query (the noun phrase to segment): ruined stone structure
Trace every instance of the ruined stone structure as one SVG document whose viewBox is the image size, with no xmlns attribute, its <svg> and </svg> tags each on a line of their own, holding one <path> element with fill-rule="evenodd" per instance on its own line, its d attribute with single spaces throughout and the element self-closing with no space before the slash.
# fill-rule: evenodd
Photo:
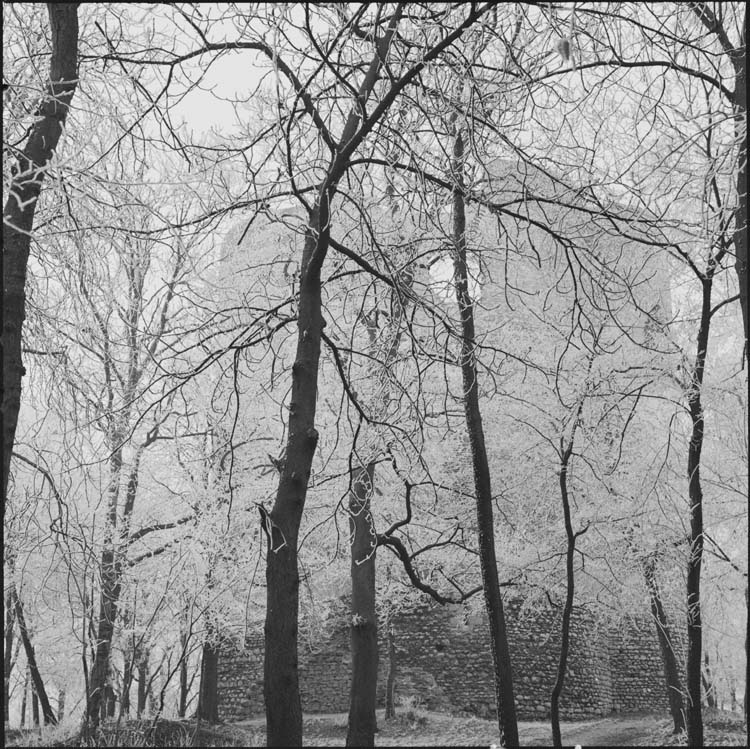
<svg viewBox="0 0 750 749">
<path fill-rule="evenodd" d="M 467 616 L 463 607 L 427 605 L 398 616 L 393 622 L 396 645 L 396 699 L 414 697 L 425 709 L 469 713 L 490 718 L 494 713 L 494 687 L 489 639 L 483 613 Z M 565 719 L 585 719 L 616 712 L 669 709 L 660 653 L 654 623 L 648 619 L 635 620 L 619 628 L 600 628 L 592 615 L 577 608 L 573 615 L 571 648 L 565 685 L 561 699 L 561 713 Z M 507 614 L 518 714 L 524 721 L 549 718 L 549 701 L 559 656 L 560 613 L 548 608 L 521 615 L 518 602 L 507 601 Z M 300 680 L 303 711 L 310 713 L 348 712 L 350 681 L 349 623 L 344 618 L 315 649 L 300 645 Z M 219 661 L 219 711 L 221 720 L 240 720 L 263 714 L 263 632 L 259 631 L 248 637 L 243 648 L 226 647 Z M 385 635 L 382 628 L 378 685 L 378 706 L 383 708 L 388 659 Z M 678 652 L 678 662 L 684 662 L 683 653 Z"/>
</svg>

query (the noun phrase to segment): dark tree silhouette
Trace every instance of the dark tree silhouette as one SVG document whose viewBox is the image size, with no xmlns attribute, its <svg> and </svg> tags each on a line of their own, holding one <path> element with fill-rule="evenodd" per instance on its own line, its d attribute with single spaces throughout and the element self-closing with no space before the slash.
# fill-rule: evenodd
<svg viewBox="0 0 750 749">
<path fill-rule="evenodd" d="M 3 423 L 2 502 L 6 502 L 11 460 L 19 412 L 22 382 L 25 372 L 21 353 L 22 329 L 25 316 L 25 288 L 30 247 L 37 203 L 50 161 L 55 153 L 78 81 L 78 3 L 49 3 L 48 7 L 52 44 L 49 79 L 45 94 L 38 106 L 35 120 L 23 150 L 11 149 L 15 158 L 3 218 L 3 320 L 2 325 L 3 381 L 2 411 Z"/>
</svg>

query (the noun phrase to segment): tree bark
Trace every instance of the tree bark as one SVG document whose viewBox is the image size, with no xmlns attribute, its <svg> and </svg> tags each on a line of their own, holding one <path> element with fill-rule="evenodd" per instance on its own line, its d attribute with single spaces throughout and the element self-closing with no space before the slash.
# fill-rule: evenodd
<svg viewBox="0 0 750 749">
<path fill-rule="evenodd" d="M 133 654 L 128 647 L 124 655 L 123 678 L 123 685 L 120 700 L 120 714 L 123 716 L 129 716 L 131 704 L 130 699 L 130 691 L 133 679 Z"/>
<path fill-rule="evenodd" d="M 13 665 L 13 650 L 15 619 L 15 614 L 11 592 L 13 588 L 9 587 L 5 594 L 5 620 L 4 643 L 5 650 L 4 655 L 4 721 L 7 726 L 9 720 L 10 681 Z"/>
<path fill-rule="evenodd" d="M 52 44 L 49 79 L 46 92 L 37 109 L 37 116 L 23 150 L 15 153 L 16 161 L 12 168 L 12 178 L 4 211 L 3 236 L 3 312 L 2 324 L 3 382 L 2 410 L 3 423 L 2 501 L 6 502 L 11 459 L 19 413 L 22 381 L 25 371 L 22 360 L 22 329 L 25 316 L 25 287 L 32 232 L 37 202 L 49 163 L 57 147 L 77 83 L 78 67 L 78 30 L 77 3 L 49 3 L 48 7 Z"/>
<path fill-rule="evenodd" d="M 181 634 L 182 654 L 182 658 L 180 664 L 179 682 L 178 715 L 179 718 L 184 718 L 186 713 L 188 692 L 189 687 L 188 682 L 188 667 L 187 644 L 184 633 Z"/>
<path fill-rule="evenodd" d="M 705 2 L 690 3 L 693 10 L 709 32 L 715 35 L 723 51 L 729 58 L 734 70 L 734 88 L 731 99 L 735 124 L 735 134 L 738 150 L 735 168 L 737 206 L 734 213 L 734 223 L 733 244 L 735 255 L 735 269 L 738 277 L 739 295 L 743 325 L 744 349 L 743 354 L 746 362 L 750 362 L 748 296 L 748 238 L 747 143 L 747 60 L 746 37 L 746 10 L 740 28 L 740 37 L 736 46 L 731 42 L 721 19 Z M 750 639 L 750 607 L 746 600 L 746 667 L 745 696 L 750 682 L 750 652 L 747 644 Z M 745 699 L 745 721 L 747 725 L 747 708 Z M 750 513 L 750 499 L 747 507 Z"/>
<path fill-rule="evenodd" d="M 714 275 L 724 249 L 709 259 L 706 272 L 700 278 L 702 289 L 701 313 L 697 339 L 697 352 L 691 375 L 691 383 L 687 395 L 692 427 L 688 450 L 687 476 L 690 513 L 690 543 L 687 573 L 688 641 L 687 672 L 686 685 L 688 697 L 687 712 L 687 724 L 688 746 L 703 747 L 702 697 L 701 692 L 702 654 L 701 576 L 703 548 L 703 499 L 700 469 L 705 426 L 702 404 L 702 389 L 710 330 L 712 285 Z"/>
<path fill-rule="evenodd" d="M 378 539 L 374 524 L 371 504 L 374 488 L 377 456 L 368 443 L 367 466 L 363 466 L 356 454 L 352 456 L 351 489 L 349 500 L 351 543 L 352 624 L 351 639 L 352 676 L 347 742 L 348 746 L 373 746 L 377 727 L 376 714 L 378 654 L 375 576 Z M 367 316 L 367 326 L 370 342 L 370 354 L 373 362 L 379 362 L 378 368 L 372 377 L 378 396 L 373 404 L 375 418 L 380 421 L 386 419 L 391 399 L 390 375 L 397 358 L 402 332 L 405 300 L 413 285 L 413 273 L 407 262 L 403 263 L 395 253 L 391 260 L 401 271 L 391 292 L 390 316 L 384 330 L 380 330 L 377 323 L 378 317 Z M 394 198 L 393 184 L 389 180 L 387 190 L 393 224 L 397 224 L 398 205 Z M 399 245 L 404 238 L 399 235 Z"/>
<path fill-rule="evenodd" d="M 32 683 L 32 725 L 37 728 L 40 724 L 39 701 L 38 695 L 34 689 Z"/>
<path fill-rule="evenodd" d="M 385 701 L 386 699 L 385 716 L 387 720 L 396 716 L 395 701 L 395 694 L 396 672 L 397 666 L 394 629 L 391 624 L 388 631 L 388 647 L 389 663 L 387 679 Z"/>
<path fill-rule="evenodd" d="M 707 706 L 712 709 L 717 709 L 716 689 L 710 665 L 709 653 L 704 650 L 704 667 L 702 679 L 706 700 Z"/>
<path fill-rule="evenodd" d="M 55 725 L 58 721 L 50 705 L 41 675 L 39 671 L 33 646 L 30 639 L 21 602 L 14 585 L 11 592 L 16 618 L 18 622 L 20 635 L 24 646 L 34 694 L 40 701 L 45 724 Z M 38 706 L 36 720 L 38 725 Z"/>
<path fill-rule="evenodd" d="M 262 510 L 264 528 L 268 542 L 266 577 L 267 583 L 267 609 L 265 625 L 264 690 L 268 746 L 299 746 L 302 742 L 302 715 L 299 691 L 297 649 L 299 598 L 299 582 L 297 562 L 297 540 L 312 462 L 318 439 L 315 422 L 318 369 L 322 326 L 320 275 L 320 266 L 327 247 L 327 199 L 324 208 L 325 221 L 320 221 L 321 209 L 315 208 L 307 235 L 303 254 L 300 292 L 297 354 L 292 370 L 292 387 L 286 460 L 282 468 L 276 499 L 270 514 Z"/>
<path fill-rule="evenodd" d="M 27 666 L 27 669 L 25 675 L 23 691 L 22 696 L 20 720 L 20 726 L 22 729 L 25 725 L 27 708 L 27 700 L 29 688 L 30 674 L 30 670 Z"/>
<path fill-rule="evenodd" d="M 87 719 L 93 728 L 97 726 L 100 718 L 100 711 L 106 687 L 112 643 L 121 587 L 120 579 L 121 577 L 120 564 L 116 557 L 116 552 L 110 538 L 102 552 L 100 605 L 97 626 L 97 639 L 94 660 L 91 670 L 89 688 L 89 696 L 87 712 Z"/>
<path fill-rule="evenodd" d="M 97 621 L 95 654 L 89 680 L 89 690 L 86 719 L 92 729 L 96 727 L 100 718 L 102 701 L 106 690 L 115 625 L 118 615 L 122 585 L 122 565 L 127 553 L 129 528 L 138 487 L 140 461 L 144 449 L 154 440 L 150 436 L 145 443 L 139 446 L 128 476 L 125 498 L 122 510 L 122 517 L 118 519 L 118 507 L 123 460 L 124 429 L 120 426 L 114 428 L 108 439 L 112 450 L 110 458 L 110 485 L 108 489 L 106 534 L 100 560 L 101 588 L 99 598 L 99 612 Z M 136 387 L 131 381 L 126 390 L 131 398 Z M 121 415 L 123 423 L 127 423 L 130 411 L 126 410 Z M 131 348 L 131 356 L 135 356 L 135 349 Z"/>
<path fill-rule="evenodd" d="M 746 70 L 747 62 L 746 47 L 744 44 L 735 62 L 736 80 L 734 105 L 737 125 L 735 130 L 739 145 L 736 186 L 738 204 L 735 213 L 734 249 L 736 258 L 735 265 L 738 278 L 741 309 L 743 321 L 745 362 L 750 366 L 750 350 L 748 300 L 748 193 L 747 174 L 748 170 L 747 129 L 747 79 Z M 746 638 L 745 711 L 745 724 L 748 725 L 747 701 L 747 691 L 750 684 L 750 652 L 747 647 L 750 636 L 750 608 L 746 597 Z M 748 500 L 748 514 L 750 514 L 750 500 Z M 744 36 L 746 24 L 743 24 L 743 43 Z"/>
<path fill-rule="evenodd" d="M 735 135 L 738 145 L 738 151 L 736 165 L 736 186 L 737 204 L 734 217 L 734 232 L 733 239 L 735 254 L 735 267 L 739 284 L 739 291 L 744 333 L 744 350 L 746 361 L 749 361 L 748 340 L 749 332 L 748 313 L 748 197 L 747 174 L 748 170 L 747 131 L 747 78 L 746 73 L 747 59 L 743 24 L 742 46 L 731 57 L 735 72 L 735 83 L 733 104 L 735 119 Z"/>
<path fill-rule="evenodd" d="M 59 723 L 63 720 L 65 712 L 65 708 L 66 690 L 64 686 L 58 690 L 57 707 L 57 717 Z"/>
<path fill-rule="evenodd" d="M 475 487 L 480 560 L 485 600 L 488 617 L 495 678 L 495 687 L 501 745 L 512 747 L 519 745 L 517 721 L 513 687 L 511 660 L 496 562 L 491 481 L 479 403 L 478 379 L 475 355 L 476 344 L 473 305 L 469 292 L 466 253 L 466 225 L 463 176 L 464 148 L 462 133 L 456 132 L 453 153 L 453 212 L 454 274 L 456 297 L 461 319 L 461 365 L 464 393 L 464 409 L 471 450 Z"/>
<path fill-rule="evenodd" d="M 563 689 L 570 646 L 570 624 L 573 606 L 575 587 L 574 557 L 577 537 L 585 532 L 586 528 L 578 532 L 574 532 L 572 524 L 567 478 L 578 424 L 581 416 L 584 400 L 583 396 L 579 401 L 569 440 L 566 446 L 561 443 L 559 482 L 563 510 L 566 535 L 566 596 L 562 617 L 560 653 L 556 678 L 551 695 L 551 723 L 554 747 L 562 747 L 560 724 L 559 701 Z M 589 374 L 593 361 L 593 356 L 589 361 Z"/>
<path fill-rule="evenodd" d="M 202 653 L 200 690 L 198 708 L 199 718 L 210 725 L 214 725 L 219 722 L 217 693 L 218 689 L 218 647 L 209 640 L 203 643 Z"/>
<path fill-rule="evenodd" d="M 655 560 L 652 556 L 643 561 L 643 571 L 649 595 L 651 612 L 655 623 L 663 664 L 669 703 L 674 726 L 673 733 L 678 734 L 685 731 L 685 716 L 683 700 L 683 689 L 667 616 L 663 606 L 655 572 Z"/>
<path fill-rule="evenodd" d="M 354 475 L 349 496 L 349 510 L 351 541 L 351 572 L 352 590 L 351 613 L 351 640 L 352 674 L 348 728 L 346 747 L 373 746 L 376 730 L 376 695 L 378 662 L 377 617 L 375 607 L 375 567 L 377 540 L 370 504 L 374 486 L 375 463 L 371 462 L 365 467 L 360 466 Z"/>
<path fill-rule="evenodd" d="M 103 699 L 100 706 L 100 717 L 102 721 L 106 719 L 115 717 L 116 707 L 116 696 L 115 691 L 111 683 L 107 683 L 105 686 Z"/>
<path fill-rule="evenodd" d="M 137 717 L 139 718 L 145 713 L 147 706 L 147 701 L 149 690 L 149 658 L 150 654 L 147 648 L 141 648 L 138 653 L 137 662 L 138 679 L 137 702 Z"/>
</svg>

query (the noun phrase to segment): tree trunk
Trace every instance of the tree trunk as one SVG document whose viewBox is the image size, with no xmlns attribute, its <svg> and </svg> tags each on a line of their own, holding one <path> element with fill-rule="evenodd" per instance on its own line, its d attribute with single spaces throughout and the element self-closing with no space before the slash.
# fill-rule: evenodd
<svg viewBox="0 0 750 749">
<path fill-rule="evenodd" d="M 200 688 L 198 707 L 199 718 L 210 725 L 215 725 L 219 722 L 217 697 L 218 687 L 218 660 L 219 656 L 218 647 L 208 639 L 203 645 L 202 652 Z"/>
<path fill-rule="evenodd" d="M 36 206 L 48 165 L 57 147 L 77 84 L 78 42 L 77 3 L 49 3 L 48 7 L 52 44 L 49 79 L 46 92 L 37 109 L 37 116 L 23 150 L 14 154 L 16 161 L 11 168 L 12 177 L 4 210 L 3 235 L 3 309 L 2 339 L 3 361 L 3 391 L 2 400 L 3 434 L 2 501 L 6 502 L 11 459 L 20 405 L 22 378 L 25 373 L 21 353 L 22 328 L 25 315 L 25 284 Z"/>
<path fill-rule="evenodd" d="M 748 196 L 747 103 L 746 49 L 744 45 L 735 59 L 735 97 L 734 104 L 736 120 L 736 136 L 739 146 L 736 168 L 737 172 L 736 181 L 737 205 L 735 212 L 735 227 L 733 239 L 736 260 L 735 267 L 738 278 L 741 310 L 743 322 L 745 362 L 750 364 L 750 345 L 748 299 Z M 747 691 L 750 684 L 750 651 L 747 646 L 750 636 L 750 608 L 746 594 L 746 637 L 745 642 L 746 662 L 744 712 L 746 727 L 748 723 L 747 700 Z"/>
<path fill-rule="evenodd" d="M 389 665 L 386 686 L 386 694 L 385 698 L 386 702 L 385 713 L 386 720 L 396 716 L 395 700 L 396 667 L 397 669 L 394 626 L 390 625 L 388 632 L 388 645 Z"/>
<path fill-rule="evenodd" d="M 97 726 L 100 718 L 101 705 L 104 698 L 109 670 L 110 655 L 121 587 L 120 580 L 120 565 L 116 558 L 116 553 L 111 538 L 105 540 L 105 547 L 102 552 L 100 605 L 97 626 L 97 637 L 94 660 L 91 670 L 89 685 L 89 694 L 87 720 L 93 728 Z"/>
<path fill-rule="evenodd" d="M 346 746 L 374 746 L 374 737 L 377 730 L 376 719 L 376 696 L 378 663 L 377 618 L 375 607 L 375 567 L 377 540 L 370 504 L 374 486 L 375 463 L 371 462 L 365 467 L 359 467 L 354 475 L 349 496 L 349 510 L 351 539 L 351 579 L 352 583 L 351 620 L 351 641 L 352 675 L 348 729 Z"/>
<path fill-rule="evenodd" d="M 704 655 L 704 667 L 702 679 L 706 700 L 707 706 L 712 709 L 717 709 L 716 692 L 716 688 L 710 665 L 709 653 L 705 650 Z"/>
<path fill-rule="evenodd" d="M 178 713 L 178 718 L 184 718 L 186 713 L 188 692 L 188 668 L 187 643 L 183 642 L 182 658 L 180 664 L 179 682 Z"/>
<path fill-rule="evenodd" d="M 144 648 L 139 651 L 137 664 L 138 676 L 137 707 L 137 717 L 139 718 L 145 713 L 147 706 L 147 700 L 149 689 L 149 652 L 147 648 Z"/>
<path fill-rule="evenodd" d="M 735 118 L 735 135 L 738 145 L 738 151 L 736 165 L 736 185 L 737 205 L 735 210 L 733 242 L 735 255 L 735 267 L 738 279 L 744 338 L 744 354 L 746 363 L 750 364 L 750 333 L 748 305 L 748 197 L 747 102 L 747 53 L 745 40 L 746 14 L 743 24 L 742 44 L 731 57 L 735 73 L 735 81 L 733 106 Z M 746 638 L 745 642 L 746 658 L 745 691 L 745 724 L 748 725 L 747 702 L 747 692 L 750 681 L 750 652 L 748 648 L 748 638 L 750 638 L 750 608 L 746 594 Z"/>
<path fill-rule="evenodd" d="M 120 701 L 120 714 L 123 716 L 128 716 L 130 711 L 130 690 L 133 678 L 133 653 L 126 649 L 124 660 L 123 673 L 123 683 Z"/>
<path fill-rule="evenodd" d="M 27 666 L 27 669 L 25 675 L 21 706 L 20 725 L 21 729 L 25 726 L 27 706 L 27 700 L 29 688 L 30 676 L 30 670 Z"/>
<path fill-rule="evenodd" d="M 297 541 L 312 462 L 318 439 L 315 423 L 317 385 L 322 326 L 320 268 L 327 249 L 328 231 L 327 195 L 325 196 L 324 221 L 319 206 L 313 211 L 304 246 L 300 283 L 297 351 L 292 370 L 292 386 L 286 455 L 273 508 L 269 514 L 259 506 L 268 543 L 266 572 L 267 590 L 267 608 L 265 624 L 264 685 L 268 746 L 300 746 L 302 742 L 302 715 L 299 688 L 297 643 L 298 638 L 299 584 L 297 556 Z"/>
<path fill-rule="evenodd" d="M 13 665 L 13 650 L 15 619 L 15 614 L 11 591 L 14 588 L 9 587 L 5 594 L 5 620 L 4 643 L 5 650 L 4 655 L 4 721 L 7 726 L 9 720 L 10 681 Z"/>
<path fill-rule="evenodd" d="M 700 588 L 703 547 L 703 500 L 700 470 L 705 425 L 702 404 L 702 387 L 710 329 L 712 281 L 721 256 L 717 253 L 709 259 L 706 272 L 701 278 L 702 290 L 702 306 L 697 341 L 697 350 L 688 397 L 688 404 L 692 425 L 692 430 L 688 450 L 688 461 L 687 470 L 690 513 L 690 543 L 687 576 L 688 638 L 687 673 L 686 684 L 688 697 L 687 712 L 687 722 L 688 745 L 696 747 L 704 746 L 703 732 L 701 682 L 702 664 L 702 625 Z"/>
<path fill-rule="evenodd" d="M 377 725 L 376 716 L 378 653 L 375 579 L 376 575 L 376 551 L 378 543 L 371 506 L 378 455 L 369 443 L 365 448 L 368 462 L 364 467 L 356 454 L 352 455 L 351 464 L 356 466 L 351 473 L 349 504 L 351 543 L 351 575 L 352 597 L 351 650 L 352 676 L 347 741 L 347 746 L 373 746 Z M 398 355 L 404 315 L 404 290 L 412 291 L 413 271 L 393 253 L 392 262 L 403 269 L 396 280 L 399 289 L 391 288 L 391 313 L 385 330 L 381 332 L 377 323 L 378 317 L 367 316 L 367 323 L 372 361 L 380 362 L 375 375 L 371 377 L 379 394 L 372 405 L 377 420 L 386 419 L 391 399 L 390 377 Z M 387 193 L 391 202 L 391 220 L 397 225 L 398 204 L 394 199 L 393 184 L 389 181 Z M 399 235 L 399 245 L 404 238 Z"/>
<path fill-rule="evenodd" d="M 111 683 L 106 683 L 104 690 L 104 694 L 100 708 L 100 716 L 101 720 L 115 717 L 116 707 L 116 703 L 117 703 L 115 691 Z"/>
<path fill-rule="evenodd" d="M 464 147 L 462 133 L 456 132 L 453 154 L 453 209 L 454 275 L 456 296 L 461 319 L 461 364 L 464 393 L 464 409 L 471 450 L 475 486 L 480 559 L 485 600 L 489 623 L 491 649 L 493 658 L 500 743 L 513 748 L 519 744 L 510 655 L 496 561 L 491 483 L 479 402 L 478 378 L 475 356 L 475 334 L 473 305 L 469 292 L 466 256 L 466 223 L 463 193 L 463 175 Z"/>
<path fill-rule="evenodd" d="M 551 693 L 551 723 L 554 747 L 562 747 L 560 724 L 559 701 L 565 680 L 570 644 L 570 624 L 574 599 L 575 585 L 574 558 L 577 537 L 586 531 L 573 532 L 567 478 L 577 427 L 581 417 L 584 400 L 583 395 L 579 401 L 569 440 L 566 446 L 561 446 L 559 480 L 566 535 L 566 598 L 563 610 L 561 633 L 561 645 L 556 680 Z M 589 361 L 589 375 L 593 362 L 593 356 Z"/>
<path fill-rule="evenodd" d="M 57 719 L 50 705 L 37 663 L 33 646 L 27 628 L 21 602 L 14 585 L 12 585 L 10 592 L 14 605 L 16 618 L 18 622 L 20 635 L 24 646 L 35 697 L 40 701 L 45 724 L 57 724 Z M 38 723 L 38 706 L 37 708 L 37 725 Z"/>
<path fill-rule="evenodd" d="M 735 267 L 738 279 L 744 335 L 744 349 L 746 361 L 749 361 L 748 342 L 748 233 L 747 136 L 747 105 L 746 48 L 744 44 L 733 59 L 735 74 L 734 105 L 736 139 L 739 146 L 736 165 L 736 183 L 737 205 L 735 210 L 733 242 L 735 253 Z"/>
<path fill-rule="evenodd" d="M 32 685 L 32 725 L 37 728 L 40 724 L 39 699 L 37 694 Z"/>
<path fill-rule="evenodd" d="M 643 561 L 643 571 L 649 595 L 651 612 L 655 623 L 663 664 L 671 715 L 673 720 L 674 728 L 673 733 L 678 734 L 685 731 L 685 717 L 683 701 L 683 687 L 681 682 L 679 670 L 666 613 L 663 606 L 655 573 L 655 560 L 652 556 Z"/>
<path fill-rule="evenodd" d="M 65 711 L 65 706 L 66 690 L 64 686 L 58 690 L 57 705 L 57 715 L 58 723 L 62 721 L 64 717 Z"/>
<path fill-rule="evenodd" d="M 178 704 L 177 710 L 179 718 L 184 718 L 187 710 L 187 705 L 188 695 L 191 684 L 189 677 L 189 647 L 192 628 L 190 618 L 190 607 L 187 601 L 181 610 L 180 623 L 180 633 L 179 637 L 180 647 L 179 683 Z"/>
</svg>

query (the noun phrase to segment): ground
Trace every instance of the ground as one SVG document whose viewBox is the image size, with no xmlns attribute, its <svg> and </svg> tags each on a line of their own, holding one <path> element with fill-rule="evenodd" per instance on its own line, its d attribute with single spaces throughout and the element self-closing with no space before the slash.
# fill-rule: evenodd
<svg viewBox="0 0 750 749">
<path fill-rule="evenodd" d="M 376 737 L 376 746 L 451 746 L 460 745 L 489 746 L 497 741 L 497 727 L 494 722 L 470 717 L 459 717 L 419 710 L 402 710 L 394 720 L 385 721 L 382 711 L 378 711 L 379 732 Z M 598 746 L 645 746 L 684 745 L 684 738 L 671 735 L 671 721 L 662 714 L 621 714 L 593 720 L 561 723 L 563 745 Z M 160 721 L 153 742 L 143 741 L 150 722 L 129 721 L 118 726 L 118 746 L 223 746 L 256 747 L 264 746 L 264 719 L 248 721 L 211 727 L 201 726 L 199 735 L 190 742 L 196 728 L 193 721 Z M 748 737 L 740 714 L 714 711 L 705 715 L 706 746 L 746 746 Z M 304 746 L 343 746 L 345 742 L 347 718 L 345 714 L 306 716 L 304 722 Z M 6 746 L 77 746 L 73 730 L 45 729 L 41 737 L 38 731 L 6 731 Z M 551 730 L 548 722 L 519 722 L 519 738 L 522 746 L 551 746 Z M 99 744 L 113 746 L 113 726 L 106 726 L 107 734 Z"/>
</svg>

